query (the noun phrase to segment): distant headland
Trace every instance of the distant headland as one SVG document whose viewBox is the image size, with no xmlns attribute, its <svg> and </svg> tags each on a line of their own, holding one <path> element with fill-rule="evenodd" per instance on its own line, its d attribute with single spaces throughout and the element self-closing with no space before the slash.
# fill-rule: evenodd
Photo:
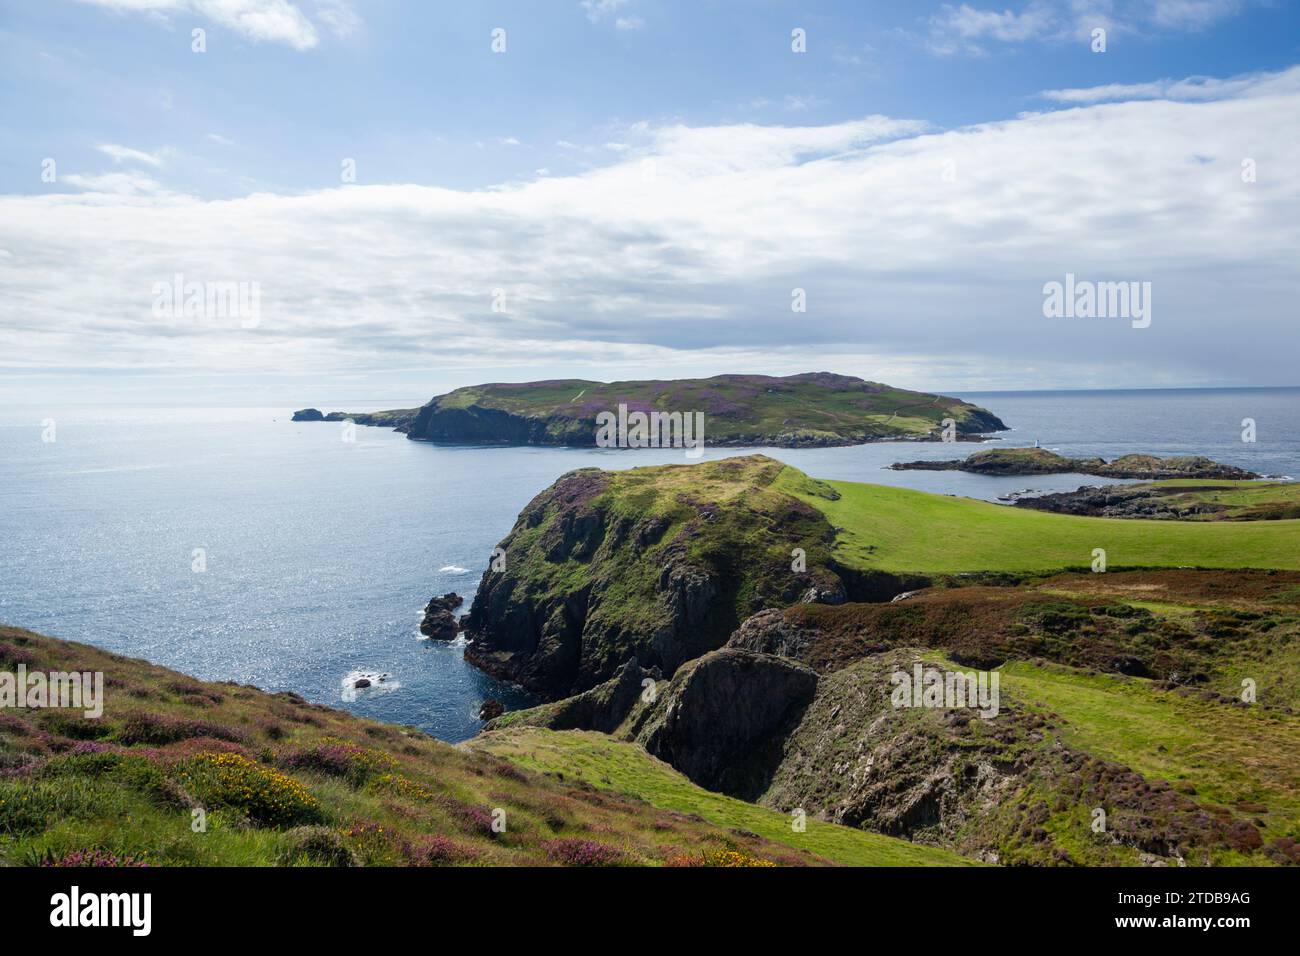
<svg viewBox="0 0 1300 956">
<path fill-rule="evenodd" d="M 434 398 L 420 408 L 364 413 L 323 412 L 313 407 L 294 412 L 293 421 L 353 421 L 359 424 L 391 427 L 413 439 L 439 442 L 594 447 L 602 415 L 646 416 L 703 415 L 708 445 L 790 447 L 844 446 L 884 440 L 978 440 L 982 434 L 1008 429 L 1004 423 L 988 410 L 956 398 L 898 388 L 845 375 L 819 371 L 782 377 L 736 374 L 697 379 L 603 382 L 569 379 L 510 384 L 497 383 L 463 387 Z"/>
</svg>

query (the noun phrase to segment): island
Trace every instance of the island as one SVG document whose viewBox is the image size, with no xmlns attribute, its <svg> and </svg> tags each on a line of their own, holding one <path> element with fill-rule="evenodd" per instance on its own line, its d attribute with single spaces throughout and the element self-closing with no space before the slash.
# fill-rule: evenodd
<svg viewBox="0 0 1300 956">
<path fill-rule="evenodd" d="M 1006 430 L 1007 426 L 991 411 L 956 398 L 902 389 L 845 375 L 820 372 L 783 376 L 732 374 L 697 379 L 603 382 L 575 379 L 467 386 L 436 397 L 422 407 L 371 413 L 325 413 L 311 407 L 294 413 L 294 421 L 353 421 L 359 424 L 391 427 L 415 440 L 452 443 L 547 445 L 578 447 L 596 446 L 601 416 L 645 414 L 700 416 L 706 445 L 725 446 L 806 447 L 851 445 L 884 440 L 979 440 L 988 433 Z"/>
<path fill-rule="evenodd" d="M 1121 479 L 1165 480 L 1170 479 L 1198 479 L 1239 480 L 1260 478 L 1256 474 L 1236 467 L 1219 463 L 1203 456 L 1177 456 L 1165 458 L 1139 454 L 1125 455 L 1108 462 L 1101 458 L 1069 458 L 1039 447 L 1029 448 L 1002 448 L 979 451 L 964 459 L 900 462 L 889 466 L 894 470 L 960 471 L 997 476 L 1059 474 L 1074 473 Z"/>
</svg>

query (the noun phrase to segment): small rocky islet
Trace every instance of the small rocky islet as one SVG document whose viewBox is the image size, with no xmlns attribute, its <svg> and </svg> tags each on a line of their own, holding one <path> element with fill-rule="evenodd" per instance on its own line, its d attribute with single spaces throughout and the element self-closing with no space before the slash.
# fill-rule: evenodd
<svg viewBox="0 0 1300 956">
<path fill-rule="evenodd" d="M 1249 480 L 1261 478 L 1257 474 L 1201 456 L 1176 456 L 1165 458 L 1140 454 L 1125 455 L 1108 462 L 1101 458 L 1071 458 L 1040 448 L 998 448 L 978 451 L 964 459 L 898 462 L 889 466 L 893 470 L 959 471 L 994 476 L 1065 474 L 1073 473 L 1120 479 L 1168 480 L 1177 479 Z"/>
<path fill-rule="evenodd" d="M 462 621 L 453 613 L 463 604 L 464 599 L 453 591 L 441 596 L 436 596 L 429 601 L 425 608 L 419 629 L 422 634 L 431 639 L 449 641 L 455 639 L 462 628 Z"/>
</svg>

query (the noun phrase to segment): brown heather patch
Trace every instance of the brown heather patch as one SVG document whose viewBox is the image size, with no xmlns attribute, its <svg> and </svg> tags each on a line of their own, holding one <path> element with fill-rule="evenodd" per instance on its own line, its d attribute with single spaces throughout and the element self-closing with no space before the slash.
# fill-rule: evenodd
<svg viewBox="0 0 1300 956">
<path fill-rule="evenodd" d="M 1300 611 L 1300 572 L 1275 570 L 1162 570 L 1110 572 L 1103 574 L 1062 574 L 1035 582 L 1034 589 L 1071 591 L 1087 601 L 1096 597 L 1108 597 L 1115 600 L 1131 600 L 1231 607 L 1254 607 L 1260 604 Z"/>
</svg>

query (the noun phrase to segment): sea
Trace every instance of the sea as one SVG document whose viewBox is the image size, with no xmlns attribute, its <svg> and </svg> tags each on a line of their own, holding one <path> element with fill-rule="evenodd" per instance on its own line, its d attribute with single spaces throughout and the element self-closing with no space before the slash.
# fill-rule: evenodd
<svg viewBox="0 0 1300 956">
<path fill-rule="evenodd" d="M 142 658 L 209 680 L 233 681 L 296 694 L 380 720 L 412 725 L 448 742 L 462 741 L 479 731 L 478 707 L 488 697 L 521 707 L 529 696 L 466 665 L 463 644 L 423 640 L 417 627 L 428 598 L 454 590 L 470 602 L 492 551 L 531 498 L 568 470 L 590 466 L 613 469 L 686 460 L 681 450 L 454 446 L 415 442 L 384 428 L 357 427 L 350 442 L 339 423 L 293 423 L 288 408 L 113 405 L 11 406 L 0 410 L 0 622 Z M 1300 476 L 1300 388 L 994 392 L 960 394 L 1000 416 L 1012 429 L 997 436 L 1002 446 L 1042 446 L 1070 456 L 1201 454 L 1271 476 Z M 1082 475 L 994 478 L 954 472 L 890 471 L 892 461 L 960 457 L 981 445 L 890 442 L 826 449 L 706 448 L 706 460 L 762 451 L 820 478 L 873 482 L 995 501 L 1013 494 L 1069 490 L 1102 480 Z M 363 411 L 419 405 L 427 395 L 378 401 L 340 401 L 323 407 Z M 361 675 L 385 678 L 358 692 L 353 685 Z"/>
</svg>

